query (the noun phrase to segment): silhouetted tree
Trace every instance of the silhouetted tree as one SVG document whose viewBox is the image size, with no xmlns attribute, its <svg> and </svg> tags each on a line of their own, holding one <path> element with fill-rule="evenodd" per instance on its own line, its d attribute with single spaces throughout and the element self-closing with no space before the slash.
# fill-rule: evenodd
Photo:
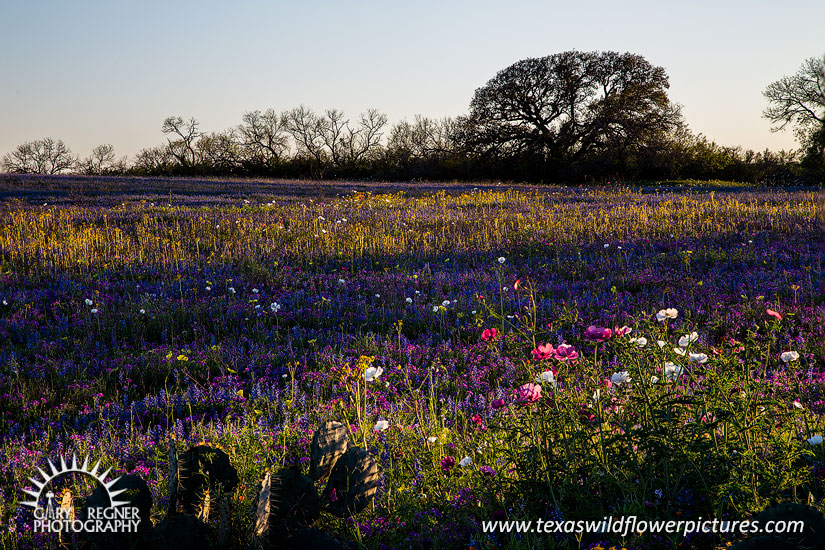
<svg viewBox="0 0 825 550">
<path fill-rule="evenodd" d="M 403 119 L 392 127 L 388 136 L 384 160 L 386 168 L 404 177 L 431 178 L 447 177 L 451 166 L 460 154 L 461 145 L 457 119 L 449 117 L 434 120 L 417 114 L 412 122 Z"/>
<path fill-rule="evenodd" d="M 132 167 L 132 171 L 141 175 L 166 175 L 170 174 L 175 163 L 175 159 L 171 154 L 168 146 L 157 146 L 142 149 L 135 157 Z"/>
<path fill-rule="evenodd" d="M 196 143 L 195 148 L 199 162 L 198 169 L 205 173 L 212 173 L 226 175 L 234 174 L 239 170 L 242 164 L 242 146 L 233 128 L 223 132 L 202 134 Z"/>
<path fill-rule="evenodd" d="M 791 76 L 786 76 L 770 84 L 763 93 L 771 105 L 764 111 L 764 116 L 774 124 L 774 131 L 784 130 L 791 123 L 795 125 L 795 130 L 801 142 L 805 140 L 810 132 L 816 131 L 825 121 L 825 57 L 819 59 L 815 58 L 807 59 L 797 73 Z"/>
<path fill-rule="evenodd" d="M 60 173 L 75 167 L 77 160 L 61 139 L 45 138 L 21 144 L 12 152 L 4 155 L 2 163 L 6 171 L 18 173 L 54 174 Z"/>
<path fill-rule="evenodd" d="M 338 170 L 355 169 L 359 163 L 377 158 L 381 148 L 382 131 L 388 121 L 386 115 L 373 108 L 361 114 L 357 125 L 353 128 L 343 112 L 336 109 L 328 109 L 321 117 L 304 105 L 286 112 L 282 117 L 285 121 L 285 128 L 292 137 L 296 145 L 298 154 L 311 162 L 311 167 L 319 178 L 330 167 Z"/>
<path fill-rule="evenodd" d="M 190 167 L 197 164 L 197 159 L 195 149 L 195 142 L 202 135 L 199 131 L 199 122 L 193 117 L 185 121 L 181 116 L 170 116 L 162 123 L 162 132 L 165 134 L 172 134 L 178 138 L 176 139 L 167 138 L 169 154 L 183 167 Z"/>
<path fill-rule="evenodd" d="M 245 160 L 253 166 L 271 168 L 277 165 L 289 151 L 289 135 L 287 131 L 287 124 L 286 115 L 280 116 L 272 109 L 268 109 L 263 113 L 259 110 L 244 113 L 242 124 L 237 128 Z"/>
<path fill-rule="evenodd" d="M 438 120 L 416 115 L 412 123 L 405 120 L 399 122 L 392 127 L 388 140 L 387 149 L 402 159 L 422 159 L 436 157 L 454 153 L 458 147 L 455 130 L 455 120 L 449 117 Z"/>
<path fill-rule="evenodd" d="M 283 114 L 286 131 L 292 136 L 297 148 L 297 154 L 304 157 L 310 161 L 310 168 L 314 176 L 322 177 L 326 162 L 325 141 L 324 137 L 325 125 L 317 115 L 310 109 L 302 105 Z"/>
<path fill-rule="evenodd" d="M 113 145 L 109 144 L 102 144 L 93 149 L 89 157 L 88 157 L 79 162 L 79 170 L 88 175 L 99 175 L 117 171 L 117 163 Z"/>
<path fill-rule="evenodd" d="M 356 163 L 368 160 L 374 160 L 381 149 L 382 132 L 387 123 L 387 115 L 371 107 L 365 112 L 360 114 L 357 128 L 351 129 L 347 124 L 343 139 L 345 155 L 347 163 Z"/>
<path fill-rule="evenodd" d="M 501 71 L 483 87 L 477 89 L 471 102 L 465 139 L 471 149 L 487 155 L 500 156 L 530 155 L 557 164 L 572 163 L 593 155 L 611 155 L 617 163 L 624 164 L 632 151 L 644 146 L 658 134 L 671 130 L 681 119 L 679 107 L 670 103 L 666 91 L 669 86 L 664 68 L 653 66 L 641 56 L 629 53 L 569 51 L 540 58 L 530 58 L 517 62 Z"/>
<path fill-rule="evenodd" d="M 774 124 L 773 131 L 783 130 L 790 124 L 794 124 L 794 129 L 797 139 L 804 150 L 802 157 L 802 166 L 812 173 L 825 178 L 825 55 L 821 58 L 810 58 L 804 61 L 800 69 L 793 76 L 786 76 L 770 84 L 762 94 L 769 100 L 769 107 L 763 112 L 764 116 Z"/>
</svg>

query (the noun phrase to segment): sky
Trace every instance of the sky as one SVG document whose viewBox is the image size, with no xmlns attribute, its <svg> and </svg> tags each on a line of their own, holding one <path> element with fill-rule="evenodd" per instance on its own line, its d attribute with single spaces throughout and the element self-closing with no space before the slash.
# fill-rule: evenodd
<svg viewBox="0 0 825 550">
<path fill-rule="evenodd" d="M 755 0 L 549 1 L 353 1 L 71 0 L 0 0 L 0 156 L 26 141 L 47 137 L 60 138 L 76 153 L 84 157 L 98 144 L 111 143 L 120 157 L 166 141 L 160 127 L 166 116 L 196 117 L 205 131 L 219 131 L 239 124 L 244 111 L 272 108 L 280 112 L 303 104 L 315 110 L 339 108 L 352 118 L 372 106 L 386 113 L 391 123 L 420 114 L 434 118 L 466 114 L 474 91 L 502 69 L 519 60 L 571 50 L 632 52 L 665 69 L 670 79 L 669 99 L 681 104 L 689 128 L 720 144 L 757 150 L 797 148 L 792 131 L 773 133 L 761 114 L 767 105 L 761 93 L 770 82 L 795 72 L 806 58 L 825 55 L 825 4 L 820 0 L 783 2 Z"/>
</svg>

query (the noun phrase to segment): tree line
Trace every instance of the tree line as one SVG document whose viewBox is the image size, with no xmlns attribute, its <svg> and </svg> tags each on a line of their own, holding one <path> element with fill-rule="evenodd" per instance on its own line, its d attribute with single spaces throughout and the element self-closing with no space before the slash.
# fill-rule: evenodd
<svg viewBox="0 0 825 550">
<path fill-rule="evenodd" d="M 780 183 L 800 180 L 821 181 L 825 173 L 825 59 L 808 58 L 797 73 L 770 84 L 764 93 L 769 105 L 764 114 L 778 132 L 792 124 L 801 147 L 798 151 L 762 152 L 722 146 L 690 131 L 679 106 L 668 98 L 669 81 L 665 70 L 632 53 L 567 51 L 539 58 L 523 59 L 504 69 L 475 91 L 466 115 L 436 119 L 420 115 L 389 125 L 386 114 L 371 108 L 352 119 L 336 108 L 318 113 L 302 105 L 279 113 L 273 109 L 247 111 L 238 125 L 219 132 L 205 132 L 195 117 L 168 116 L 160 126 L 166 142 L 140 151 L 133 159 L 117 158 L 111 144 L 99 145 L 87 158 L 76 157 L 62 141 L 50 138 L 24 143 L 3 157 L 3 167 L 7 172 L 53 174 L 72 171 L 89 175 L 232 176 L 392 179 L 499 179 L 529 181 L 585 181 L 688 178 Z"/>
</svg>

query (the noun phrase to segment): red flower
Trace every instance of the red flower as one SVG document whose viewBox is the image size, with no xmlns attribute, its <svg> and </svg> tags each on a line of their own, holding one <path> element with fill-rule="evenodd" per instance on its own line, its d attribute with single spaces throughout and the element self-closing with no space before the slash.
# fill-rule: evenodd
<svg viewBox="0 0 825 550">
<path fill-rule="evenodd" d="M 485 465 L 480 467 L 480 472 L 493 478 L 496 474 L 496 470 L 491 467 L 487 465 Z"/>
<path fill-rule="evenodd" d="M 597 341 L 602 342 L 608 339 L 612 336 L 612 331 L 608 328 L 599 327 L 592 325 L 586 329 L 584 337 L 588 339 Z"/>
<path fill-rule="evenodd" d="M 531 352 L 536 360 L 540 360 L 549 358 L 553 355 L 555 351 L 552 345 L 548 343 L 540 345 L 535 349 Z"/>
<path fill-rule="evenodd" d="M 780 321 L 783 319 L 782 315 L 778 312 L 771 309 L 767 309 L 766 314 L 773 317 Z"/>
<path fill-rule="evenodd" d="M 579 416 L 582 422 L 591 423 L 596 420 L 596 415 L 586 405 L 582 405 L 578 413 Z"/>
<path fill-rule="evenodd" d="M 482 333 L 480 337 L 482 341 L 495 341 L 498 337 L 498 331 L 495 327 L 490 329 L 485 329 Z"/>
<path fill-rule="evenodd" d="M 613 334 L 618 337 L 623 336 L 630 333 L 633 330 L 629 327 L 625 326 L 621 327 L 615 327 L 613 331 Z"/>
<path fill-rule="evenodd" d="M 560 361 L 568 361 L 573 362 L 577 360 L 579 356 L 578 352 L 574 348 L 573 346 L 566 344 L 562 344 L 555 349 L 553 354 L 554 358 Z"/>
<path fill-rule="evenodd" d="M 454 467 L 456 463 L 455 459 L 451 456 L 445 456 L 441 461 L 441 467 L 442 471 L 446 473 Z"/>
<path fill-rule="evenodd" d="M 534 403 L 541 399 L 541 386 L 533 383 L 528 383 L 521 386 L 515 391 L 516 395 L 516 402 L 523 406 L 526 406 Z"/>
</svg>

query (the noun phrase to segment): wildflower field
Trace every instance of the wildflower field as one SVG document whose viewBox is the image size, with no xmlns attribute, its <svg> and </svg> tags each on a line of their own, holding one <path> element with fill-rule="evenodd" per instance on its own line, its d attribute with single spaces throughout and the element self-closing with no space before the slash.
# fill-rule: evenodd
<svg viewBox="0 0 825 550">
<path fill-rule="evenodd" d="M 279 193 L 277 185 L 228 195 L 162 193 L 52 200 L 37 193 L 0 204 L 0 535 L 3 549 L 57 547 L 57 536 L 32 532 L 32 510 L 19 504 L 38 469 L 61 456 L 91 456 L 115 474 L 137 474 L 149 483 L 156 522 L 169 508 L 168 457 L 172 439 L 181 450 L 202 442 L 226 451 L 240 478 L 230 497 L 231 548 L 245 548 L 252 528 L 254 502 L 263 474 L 291 466 L 308 471 L 312 432 L 328 419 L 343 423 L 350 441 L 376 457 L 380 482 L 373 502 L 350 518 L 321 512 L 315 527 L 367 549 L 530 548 L 540 549 L 645 548 L 716 548 L 741 539 L 740 534 L 484 533 L 484 521 L 599 520 L 607 516 L 634 515 L 647 519 L 748 518 L 772 503 L 791 500 L 823 509 L 825 410 L 825 225 L 822 190 L 567 188 L 517 188 L 486 186 L 411 194 L 353 191 L 342 185 L 323 195 Z"/>
</svg>

